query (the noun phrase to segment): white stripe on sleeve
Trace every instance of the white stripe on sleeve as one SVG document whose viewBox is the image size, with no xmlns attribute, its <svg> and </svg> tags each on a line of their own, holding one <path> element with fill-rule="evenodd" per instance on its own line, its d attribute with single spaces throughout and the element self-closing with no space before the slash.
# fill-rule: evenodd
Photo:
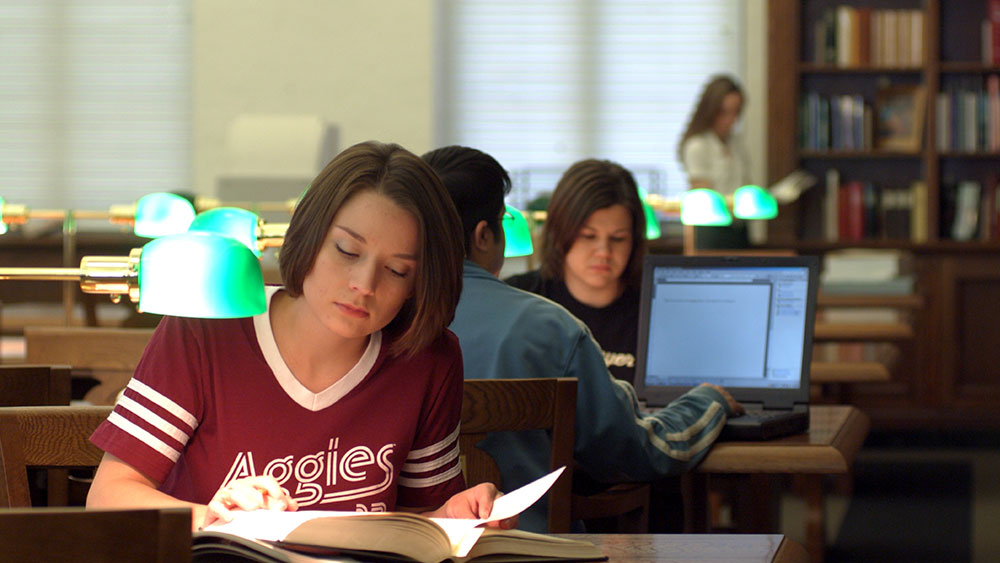
<svg viewBox="0 0 1000 563">
<path fill-rule="evenodd" d="M 424 478 L 411 478 L 400 476 L 398 480 L 399 485 L 411 488 L 420 488 L 433 486 L 442 483 L 447 482 L 461 473 L 461 468 L 460 464 L 456 464 L 453 468 L 446 472 Z"/>
<path fill-rule="evenodd" d="M 459 457 L 459 447 L 457 443 L 454 448 L 445 455 L 427 462 L 419 463 L 405 463 L 400 470 L 407 473 L 422 473 L 435 470 L 447 465 L 455 460 Z"/>
<path fill-rule="evenodd" d="M 163 395 L 154 389 L 132 377 L 127 387 L 131 389 L 182 420 L 189 425 L 192 431 L 197 428 L 198 422 L 195 416 L 169 398 Z"/>
<path fill-rule="evenodd" d="M 421 458 L 430 456 L 451 447 L 457 439 L 461 428 L 457 425 L 453 432 L 440 441 L 423 448 L 416 450 L 411 450 L 407 457 L 408 460 Z"/>
<path fill-rule="evenodd" d="M 182 444 L 186 444 L 190 438 L 189 432 L 176 426 L 137 402 L 123 395 L 117 404 L 127 410 L 135 414 L 144 421 L 173 438 Z"/>
<path fill-rule="evenodd" d="M 170 446 L 144 429 L 115 412 L 113 410 L 108 419 L 108 421 L 147 445 L 174 462 L 180 457 L 180 452 Z"/>
</svg>

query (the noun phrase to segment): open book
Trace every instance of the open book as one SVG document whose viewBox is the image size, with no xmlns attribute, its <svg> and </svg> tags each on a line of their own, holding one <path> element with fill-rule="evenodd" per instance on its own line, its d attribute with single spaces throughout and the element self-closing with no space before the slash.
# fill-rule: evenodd
<svg viewBox="0 0 1000 563">
<path fill-rule="evenodd" d="M 194 561 L 227 560 L 299 562 L 321 560 L 349 560 L 353 557 L 368 559 L 373 558 L 436 563 L 443 561 L 468 561 L 487 556 L 492 560 L 517 561 L 602 560 L 607 559 L 591 543 L 514 530 L 486 529 L 483 524 L 515 516 L 540 499 L 562 473 L 560 469 L 497 499 L 489 517 L 482 519 L 451 519 L 429 518 L 417 514 L 397 512 L 372 513 L 313 511 L 282 512 L 261 510 L 250 512 L 237 512 L 232 522 L 212 525 L 194 535 L 193 551 Z"/>
</svg>

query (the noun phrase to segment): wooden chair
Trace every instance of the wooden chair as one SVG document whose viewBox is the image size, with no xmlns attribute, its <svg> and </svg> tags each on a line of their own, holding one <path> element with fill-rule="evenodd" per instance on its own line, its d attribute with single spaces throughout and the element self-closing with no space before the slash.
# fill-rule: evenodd
<svg viewBox="0 0 1000 563">
<path fill-rule="evenodd" d="M 96 563 L 167 563 L 191 561 L 191 511 L 186 507 L 173 508 L 113 510 L 86 510 L 79 508 L 0 509 L 0 553 L 5 561 L 87 562 Z"/>
<path fill-rule="evenodd" d="M 0 407 L 70 405 L 70 366 L 14 365 L 2 365 L 0 369 Z M 54 506 L 67 505 L 69 501 L 68 495 L 69 471 L 64 469 L 52 469 L 47 472 L 46 487 L 49 505 Z"/>
<path fill-rule="evenodd" d="M 32 467 L 51 469 L 96 468 L 104 452 L 89 442 L 89 436 L 110 414 L 112 406 L 26 406 L 0 408 L 0 507 L 31 507 L 27 470 Z"/>
<path fill-rule="evenodd" d="M 552 447 L 550 454 L 550 471 L 565 465 L 566 470 L 549 491 L 548 525 L 550 533 L 566 533 L 570 531 L 571 513 L 571 495 L 576 395 L 576 378 L 552 378 L 548 379 L 482 380 L 465 380 L 462 411 L 460 443 L 466 480 L 469 486 L 489 481 L 502 488 L 500 473 L 496 462 L 489 454 L 476 446 L 491 432 L 542 429 L 550 431 Z"/>
<path fill-rule="evenodd" d="M 572 494 L 572 520 L 612 522 L 612 526 L 607 533 L 649 533 L 649 513 L 651 488 L 649 483 L 618 483 L 604 491 L 590 495 Z M 589 525 L 587 532 L 593 531 Z"/>
<path fill-rule="evenodd" d="M 145 328 L 59 327 L 25 327 L 26 362 L 44 364 L 66 364 L 72 367 L 72 375 L 77 378 L 91 377 L 99 383 L 85 393 L 82 399 L 93 404 L 104 405 L 113 405 L 120 391 L 126 386 L 154 330 Z"/>
</svg>

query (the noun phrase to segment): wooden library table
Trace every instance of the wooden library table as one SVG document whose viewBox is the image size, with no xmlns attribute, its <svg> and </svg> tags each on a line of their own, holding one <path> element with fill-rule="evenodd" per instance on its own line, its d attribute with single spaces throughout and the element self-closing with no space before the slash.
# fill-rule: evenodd
<svg viewBox="0 0 1000 563">
<path fill-rule="evenodd" d="M 849 473 L 855 456 L 867 435 L 869 428 L 869 417 L 855 407 L 842 405 L 815 405 L 810 408 L 810 428 L 807 432 L 774 440 L 755 442 L 717 442 L 702 462 L 691 472 L 685 474 L 685 529 L 690 532 L 709 532 L 711 528 L 708 494 L 711 476 L 728 477 L 735 481 L 737 501 L 733 509 L 736 531 L 756 533 L 774 533 L 777 521 L 776 496 L 771 493 L 766 476 L 780 474 L 797 476 L 801 481 L 806 504 L 806 548 L 813 562 L 822 562 L 825 544 L 824 500 L 823 475 L 845 475 Z"/>
<path fill-rule="evenodd" d="M 805 549 L 799 544 L 781 535 L 729 534 L 700 534 L 696 535 L 678 534 L 554 534 L 562 537 L 590 541 L 609 558 L 609 563 L 678 562 L 702 563 L 709 562 L 753 563 L 800 563 L 808 560 Z"/>
</svg>

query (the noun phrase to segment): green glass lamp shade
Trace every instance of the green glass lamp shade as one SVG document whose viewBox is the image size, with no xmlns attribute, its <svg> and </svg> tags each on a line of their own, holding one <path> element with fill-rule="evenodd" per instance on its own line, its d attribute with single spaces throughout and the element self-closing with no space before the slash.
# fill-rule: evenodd
<svg viewBox="0 0 1000 563">
<path fill-rule="evenodd" d="M 761 187 L 756 185 L 746 185 L 737 189 L 734 194 L 733 205 L 733 214 L 737 217 L 743 219 L 772 219 L 776 217 L 778 212 L 776 199 L 769 193 Z"/>
<path fill-rule="evenodd" d="M 661 231 L 659 221 L 654 210 L 647 201 L 647 193 L 644 189 L 639 188 L 640 201 L 641 201 L 646 221 L 646 236 L 647 240 L 653 240 L 661 237 Z"/>
<path fill-rule="evenodd" d="M 713 226 L 729 226 L 732 222 L 732 217 L 721 194 L 713 190 L 705 188 L 697 188 L 685 192 L 681 206 L 681 222 L 686 225 Z"/>
<path fill-rule="evenodd" d="M 174 194 L 161 192 L 146 195 L 139 199 L 136 205 L 135 215 L 134 232 L 137 236 L 152 238 L 185 232 L 195 217 L 194 205 L 184 197 Z"/>
<path fill-rule="evenodd" d="M 504 256 L 511 257 L 531 255 L 533 252 L 533 248 L 530 229 L 524 215 L 518 210 L 510 205 L 506 205 L 506 212 L 503 218 L 502 225 L 506 241 Z"/>
<path fill-rule="evenodd" d="M 5 234 L 8 230 L 7 226 L 3 219 L 3 215 L 4 199 L 0 196 L 0 235 Z"/>
<path fill-rule="evenodd" d="M 258 245 L 258 233 L 259 217 L 254 213 L 245 209 L 233 207 L 218 207 L 198 214 L 191 223 L 188 231 L 193 232 L 206 232 L 219 234 L 237 240 L 251 250 L 258 258 L 261 254 Z"/>
<path fill-rule="evenodd" d="M 245 245 L 231 238 L 198 231 L 160 237 L 144 245 L 138 267 L 139 311 L 189 317 L 214 318 L 230 318 L 252 316 L 266 311 L 264 285 L 259 260 Z"/>
</svg>

